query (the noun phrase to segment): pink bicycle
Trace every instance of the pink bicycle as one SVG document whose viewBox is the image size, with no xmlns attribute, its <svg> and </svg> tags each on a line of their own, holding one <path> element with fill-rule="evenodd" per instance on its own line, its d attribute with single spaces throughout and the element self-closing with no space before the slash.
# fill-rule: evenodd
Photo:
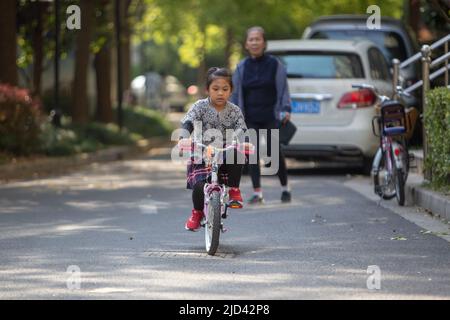
<svg viewBox="0 0 450 320">
<path fill-rule="evenodd" d="M 230 145 L 229 145 L 224 148 L 218 148 L 211 145 L 205 145 L 199 142 L 194 142 L 193 144 L 198 147 L 205 149 L 205 164 L 211 168 L 210 177 L 204 187 L 204 211 L 205 215 L 200 225 L 205 228 L 205 244 L 206 252 L 210 255 L 214 255 L 218 249 L 220 234 L 222 232 L 226 232 L 226 229 L 222 220 L 227 218 L 228 201 L 229 200 L 228 191 L 228 186 L 224 184 L 220 184 L 218 176 L 219 168 L 219 160 L 221 155 L 228 150 L 236 149 L 241 153 L 248 155 L 254 153 L 254 146 L 249 143 L 238 143 L 235 141 Z"/>
</svg>

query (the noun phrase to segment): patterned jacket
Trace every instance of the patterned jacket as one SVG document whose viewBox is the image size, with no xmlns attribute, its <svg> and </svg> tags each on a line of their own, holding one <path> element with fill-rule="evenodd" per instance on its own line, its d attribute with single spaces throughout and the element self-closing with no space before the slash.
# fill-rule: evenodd
<svg viewBox="0 0 450 320">
<path fill-rule="evenodd" d="M 223 142 L 227 141 L 227 130 L 233 130 L 239 138 L 247 129 L 241 109 L 234 104 L 228 101 L 224 109 L 219 112 L 210 104 L 210 98 L 209 98 L 199 100 L 193 104 L 181 121 L 182 125 L 182 128 L 186 129 L 191 133 L 193 132 L 199 134 L 200 132 L 193 131 L 197 121 L 197 123 L 201 123 L 202 128 L 201 132 L 203 142 L 211 142 L 211 135 L 214 135 L 217 129 L 222 135 Z M 193 138 L 198 140 L 198 136 Z"/>
</svg>

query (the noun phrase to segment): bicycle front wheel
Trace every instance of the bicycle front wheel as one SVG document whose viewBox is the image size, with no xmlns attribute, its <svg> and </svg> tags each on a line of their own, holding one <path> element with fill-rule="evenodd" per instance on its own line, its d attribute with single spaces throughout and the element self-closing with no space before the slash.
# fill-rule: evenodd
<svg viewBox="0 0 450 320">
<path fill-rule="evenodd" d="M 214 190 L 209 201 L 206 220 L 205 229 L 205 242 L 206 250 L 209 255 L 214 255 L 216 252 L 219 245 L 219 240 L 221 228 L 221 212 L 220 193 Z"/>
<path fill-rule="evenodd" d="M 394 198 L 396 193 L 395 189 L 392 185 L 392 173 L 390 173 L 388 169 L 386 157 L 386 153 L 383 153 L 380 159 L 378 164 L 376 166 L 376 170 L 373 177 L 374 183 L 375 193 L 383 199 L 385 200 L 389 200 Z"/>
</svg>

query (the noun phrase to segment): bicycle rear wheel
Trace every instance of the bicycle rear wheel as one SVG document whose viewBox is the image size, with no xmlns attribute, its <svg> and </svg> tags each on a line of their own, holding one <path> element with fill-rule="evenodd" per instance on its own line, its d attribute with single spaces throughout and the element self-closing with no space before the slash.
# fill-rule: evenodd
<svg viewBox="0 0 450 320">
<path fill-rule="evenodd" d="M 205 244 L 206 250 L 209 255 L 214 255 L 216 252 L 219 245 L 219 240 L 221 228 L 221 210 L 220 195 L 219 191 L 213 191 L 213 192 L 209 201 L 206 220 L 205 229 Z"/>
</svg>

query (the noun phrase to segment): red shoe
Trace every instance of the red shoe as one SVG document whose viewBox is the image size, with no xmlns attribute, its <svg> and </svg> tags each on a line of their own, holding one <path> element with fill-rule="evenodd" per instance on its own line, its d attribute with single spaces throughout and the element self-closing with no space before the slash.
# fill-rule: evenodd
<svg viewBox="0 0 450 320">
<path fill-rule="evenodd" d="M 203 217 L 204 216 L 203 211 L 192 209 L 192 213 L 190 218 L 187 221 L 185 225 L 186 230 L 195 231 L 201 227 L 201 221 Z"/>
<path fill-rule="evenodd" d="M 228 206 L 233 209 L 239 209 L 243 207 L 243 200 L 239 188 L 230 188 L 229 191 L 229 201 Z"/>
</svg>

